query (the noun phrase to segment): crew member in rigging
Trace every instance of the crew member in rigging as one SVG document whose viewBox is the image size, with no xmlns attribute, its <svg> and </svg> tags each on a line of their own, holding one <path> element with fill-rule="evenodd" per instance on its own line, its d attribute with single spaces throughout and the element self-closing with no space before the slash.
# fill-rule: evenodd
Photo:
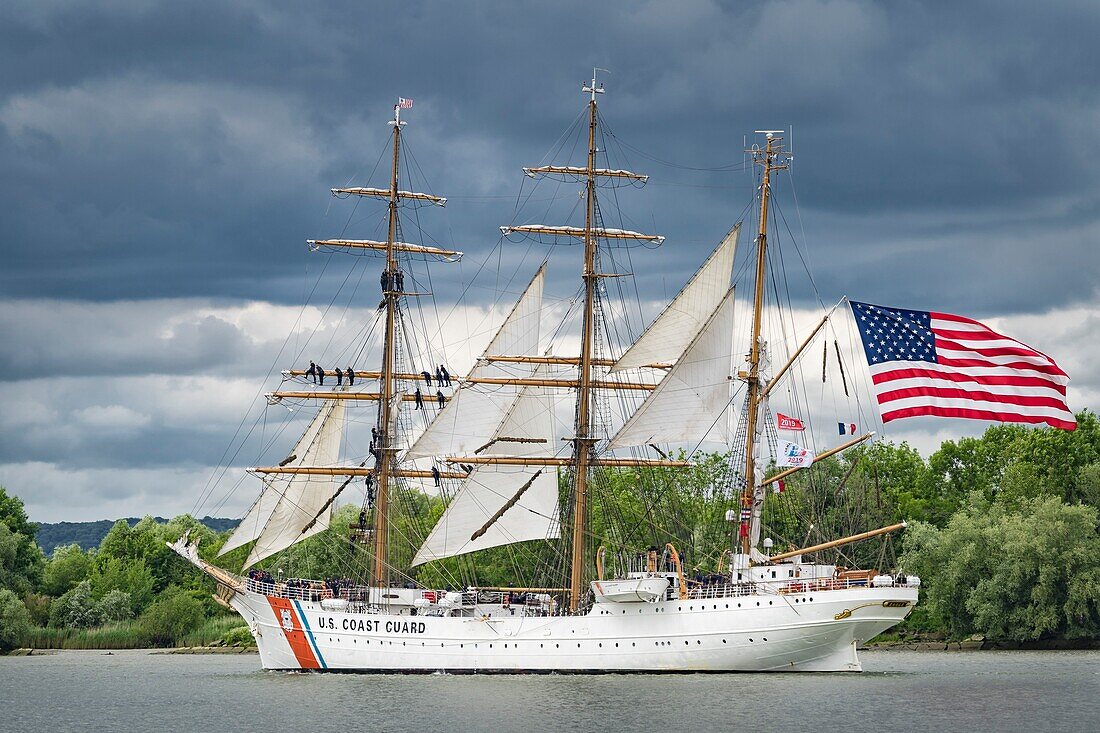
<svg viewBox="0 0 1100 733">
<path fill-rule="evenodd" d="M 431 473 L 434 483 L 436 487 L 441 487 L 441 474 L 438 468 L 434 464 L 431 468 Z"/>
<path fill-rule="evenodd" d="M 342 384 L 344 373 L 339 367 L 335 368 L 335 373 L 337 380 L 337 386 L 341 386 Z"/>
<path fill-rule="evenodd" d="M 310 377 L 311 381 L 316 384 L 317 365 L 312 361 L 310 361 L 310 365 L 308 370 L 306 372 L 306 376 Z"/>
<path fill-rule="evenodd" d="M 446 398 L 443 392 L 440 389 L 437 393 L 437 399 L 439 408 L 443 408 L 445 406 Z"/>
<path fill-rule="evenodd" d="M 427 386 L 430 387 L 432 386 L 432 377 L 429 371 L 425 370 L 420 373 L 423 377 Z"/>
<path fill-rule="evenodd" d="M 418 386 L 415 391 L 415 410 L 419 410 L 423 408 L 423 396 L 421 391 Z"/>
<path fill-rule="evenodd" d="M 398 270 L 395 275 L 395 290 L 399 292 L 403 292 L 404 279 L 403 270 Z"/>
<path fill-rule="evenodd" d="M 391 286 L 391 273 L 387 270 L 383 270 L 381 274 L 380 279 L 381 288 L 384 294 L 390 292 Z"/>
<path fill-rule="evenodd" d="M 321 366 L 315 366 L 318 382 L 316 382 L 320 385 L 324 385 L 325 371 Z"/>
<path fill-rule="evenodd" d="M 442 379 L 440 381 L 440 386 L 451 386 L 451 380 L 450 375 L 448 371 L 443 364 L 439 364 L 439 372 L 442 376 Z"/>
<path fill-rule="evenodd" d="M 353 367 L 348 366 L 345 372 L 348 382 L 348 386 L 353 386 L 355 377 L 355 373 L 352 368 Z"/>
</svg>

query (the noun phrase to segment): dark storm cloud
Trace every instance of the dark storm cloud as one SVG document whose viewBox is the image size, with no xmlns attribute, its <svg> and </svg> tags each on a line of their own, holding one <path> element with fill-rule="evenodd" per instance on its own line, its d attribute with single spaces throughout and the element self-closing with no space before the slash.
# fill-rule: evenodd
<svg viewBox="0 0 1100 733">
<path fill-rule="evenodd" d="M 608 164 L 651 174 L 648 187 L 601 192 L 605 224 L 667 235 L 661 249 L 605 249 L 601 268 L 632 273 L 642 300 L 630 317 L 651 316 L 740 216 L 748 216 L 739 261 L 750 258 L 753 179 L 742 167 L 744 134 L 794 124 L 794 176 L 778 178 L 773 253 L 785 266 L 793 303 L 808 308 L 818 299 L 801 266 L 807 260 L 820 298 L 830 304 L 843 294 L 889 305 L 942 309 L 979 317 L 1015 315 L 1015 335 L 1057 356 L 1074 377 L 1074 407 L 1094 403 L 1100 376 L 1093 354 L 1100 205 L 1095 149 L 1100 145 L 1100 9 L 1095 3 L 779 1 L 773 2 L 219 3 L 19 1 L 0 11 L 0 477 L 33 500 L 36 519 L 82 518 L 186 510 L 220 461 L 254 462 L 262 444 L 279 454 L 290 439 L 270 440 L 276 423 L 299 431 L 305 415 L 267 407 L 257 392 L 269 371 L 315 359 L 342 364 L 349 349 L 338 315 L 350 303 L 355 323 L 370 323 L 377 294 L 376 259 L 306 252 L 304 239 L 331 236 L 384 238 L 384 213 L 375 201 L 332 200 L 327 189 L 347 183 L 386 185 L 387 120 L 397 95 L 416 98 L 406 131 L 409 185 L 451 197 L 447 210 L 407 211 L 403 235 L 467 251 L 463 264 L 412 271 L 418 290 L 433 291 L 437 319 L 460 297 L 479 306 L 514 298 L 548 251 L 554 254 L 546 295 L 567 300 L 578 291 L 577 249 L 509 241 L 479 270 L 498 240 L 500 224 L 577 221 L 577 186 L 532 185 L 518 170 L 555 151 L 555 162 L 583 163 L 583 123 L 553 147 L 582 110 L 581 84 L 594 65 L 611 69 L 601 101 Z M 914 421 L 895 432 L 928 448 L 975 426 Z M 242 451 L 222 456 L 244 414 L 261 426 Z M 295 319 L 303 300 L 323 312 L 338 293 L 319 333 Z M 461 335 L 447 332 L 439 337 L 453 350 Z"/>
<path fill-rule="evenodd" d="M 945 283 L 947 306 L 1027 311 L 1088 296 L 1094 288 L 1084 269 L 1057 263 L 1097 263 L 1092 246 L 1098 204 L 1090 152 L 1100 140 L 1096 127 L 1099 12 L 1089 4 L 835 2 L 567 4 L 337 4 L 23 3 L 7 10 L 0 36 L 0 196 L 5 208 L 0 229 L 6 264 L 0 282 L 9 295 L 103 299 L 186 295 L 252 297 L 288 301 L 301 297 L 302 239 L 341 233 L 354 204 L 326 201 L 325 189 L 369 172 L 385 144 L 387 107 L 399 93 L 417 98 L 408 140 L 433 187 L 454 197 L 447 215 L 422 217 L 430 235 L 459 243 L 476 259 L 496 242 L 495 227 L 512 216 L 512 200 L 461 197 L 515 195 L 520 165 L 536 163 L 581 107 L 577 86 L 592 63 L 613 69 L 603 107 L 615 136 L 608 150 L 655 177 L 650 192 L 620 197 L 634 223 L 669 234 L 668 252 L 655 257 L 678 277 L 722 234 L 748 200 L 747 177 L 669 168 L 634 152 L 704 168 L 739 162 L 743 132 L 794 123 L 799 191 L 812 252 L 825 267 L 817 284 L 827 292 L 926 294 L 928 279 Z M 360 216 L 350 233 L 367 237 L 377 221 Z M 1050 270 L 1034 281 L 1018 276 L 1036 269 Z"/>
</svg>

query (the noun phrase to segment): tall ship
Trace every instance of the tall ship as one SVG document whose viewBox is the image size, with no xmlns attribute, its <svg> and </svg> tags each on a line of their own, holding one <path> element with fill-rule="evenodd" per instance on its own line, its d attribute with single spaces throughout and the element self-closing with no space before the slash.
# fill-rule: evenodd
<svg viewBox="0 0 1100 733">
<path fill-rule="evenodd" d="M 830 539 L 812 535 L 776 490 L 806 474 L 810 465 L 865 442 L 872 434 L 852 435 L 815 454 L 778 439 L 769 400 L 827 324 L 831 311 L 801 340 L 768 333 L 769 229 L 774 178 L 790 164 L 782 133 L 764 131 L 745 154 L 757 182 L 750 210 L 756 237 L 743 269 L 750 296 L 737 306 L 733 267 L 742 223 L 737 223 L 655 318 L 628 338 L 614 302 L 630 266 L 665 238 L 613 225 L 609 212 L 621 189 L 646 184 L 646 176 L 605 163 L 613 138 L 604 127 L 597 101 L 604 90 L 595 73 L 583 87 L 587 102 L 573 129 L 587 144 L 585 160 L 548 163 L 523 169 L 526 177 L 578 189 L 570 224 L 514 223 L 502 228 L 502 241 L 575 246 L 553 248 L 581 258 L 579 289 L 547 306 L 548 261 L 542 261 L 468 373 L 452 376 L 427 323 L 412 304 L 434 297 L 430 267 L 459 261 L 461 252 L 436 243 L 411 243 L 405 233 L 420 230 L 419 208 L 445 205 L 445 197 L 402 189 L 404 171 L 420 169 L 403 158 L 406 99 L 394 107 L 388 186 L 333 188 L 334 195 L 384 201 L 383 238 L 310 240 L 312 250 L 380 257 L 382 295 L 373 324 L 363 327 L 345 369 L 295 363 L 268 402 L 316 412 L 279 464 L 248 469 L 263 489 L 220 552 L 248 552 L 240 573 L 225 569 L 184 536 L 172 548 L 217 581 L 217 597 L 247 621 L 265 669 L 368 672 L 563 673 L 730 671 L 860 671 L 858 646 L 905 619 L 918 601 L 919 578 L 882 567 L 845 564 L 842 551 L 864 541 L 881 542 L 905 523 L 863 528 Z M 342 538 L 330 548 L 347 570 L 338 577 L 316 577 L 282 559 L 295 545 L 323 533 Z M 713 511 L 707 542 L 668 497 L 687 480 Z M 337 506 L 363 494 L 358 519 L 337 524 Z M 370 448 L 354 450 L 348 430 L 370 426 Z M 702 464 L 696 447 L 705 441 L 722 446 Z M 515 279 L 507 262 L 498 266 L 498 279 Z M 845 478 L 825 488 L 835 501 Z M 884 563 L 886 553 L 862 555 Z"/>
</svg>

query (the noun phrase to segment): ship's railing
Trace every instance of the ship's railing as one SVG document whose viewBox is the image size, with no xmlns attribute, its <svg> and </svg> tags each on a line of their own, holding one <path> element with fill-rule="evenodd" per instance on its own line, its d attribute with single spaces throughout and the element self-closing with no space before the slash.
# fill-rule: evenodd
<svg viewBox="0 0 1100 733">
<path fill-rule="evenodd" d="M 820 592 L 871 587 L 871 573 L 859 572 L 850 575 L 830 578 L 798 578 L 779 580 L 749 581 L 733 583 L 699 584 L 689 581 L 688 600 L 739 597 L 754 595 L 782 595 Z M 675 600 L 679 597 L 675 588 L 669 588 L 666 594 L 666 600 Z M 893 585 L 905 585 L 904 581 L 895 581 Z"/>
</svg>

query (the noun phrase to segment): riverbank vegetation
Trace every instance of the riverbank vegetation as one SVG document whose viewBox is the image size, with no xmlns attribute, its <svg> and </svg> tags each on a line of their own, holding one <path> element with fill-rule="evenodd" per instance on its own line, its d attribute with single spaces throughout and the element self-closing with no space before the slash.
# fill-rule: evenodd
<svg viewBox="0 0 1100 733">
<path fill-rule="evenodd" d="M 922 577 L 921 603 L 900 630 L 962 639 L 974 634 L 1014 641 L 1100 638 L 1100 422 L 1093 413 L 1082 412 L 1075 432 L 1004 425 L 991 427 L 980 437 L 946 442 L 926 459 L 906 444 L 881 443 L 852 450 L 789 478 L 782 493 L 767 496 L 767 531 L 781 548 L 905 520 L 910 527 L 898 537 L 856 545 L 821 560 L 886 569 L 897 567 Z M 212 560 L 226 538 L 185 515 L 161 524 L 148 516 L 133 526 L 120 519 L 93 550 L 60 546 L 47 558 L 34 541 L 35 531 L 19 499 L 0 488 L 0 651 L 24 645 L 42 648 L 130 648 L 248 641 L 240 620 L 213 600 L 214 584 L 164 545 L 186 532 L 199 539 L 201 556 Z M 594 509 L 594 544 L 638 549 L 671 540 L 687 554 L 691 571 L 714 572 L 730 543 L 730 525 L 723 521 L 730 502 L 718 479 L 727 461 L 721 456 L 709 456 L 686 476 L 669 471 L 642 478 L 629 471 L 616 471 L 601 482 L 599 492 L 614 500 L 615 512 Z M 329 529 L 262 563 L 266 568 L 317 578 L 344 576 L 368 550 L 348 542 L 348 526 L 358 518 L 358 506 L 341 507 Z M 549 554 L 534 543 L 522 553 L 503 548 L 420 568 L 419 582 L 441 588 L 471 573 L 488 585 L 552 562 Z M 409 504 L 419 519 L 395 517 L 401 535 L 412 535 L 413 520 L 420 529 L 442 512 L 441 501 L 422 495 Z M 239 571 L 246 554 L 242 547 L 217 561 L 229 570 Z"/>
</svg>

